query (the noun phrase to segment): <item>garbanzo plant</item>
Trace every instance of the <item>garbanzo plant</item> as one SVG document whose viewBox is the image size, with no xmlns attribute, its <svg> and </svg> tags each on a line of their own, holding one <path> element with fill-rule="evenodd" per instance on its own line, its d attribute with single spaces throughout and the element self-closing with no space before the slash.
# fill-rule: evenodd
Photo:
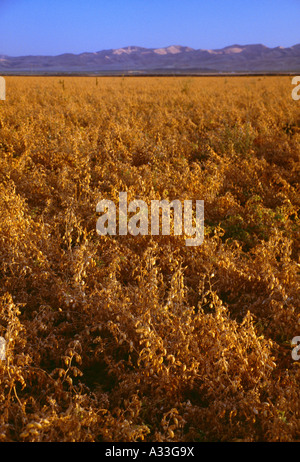
<svg viewBox="0 0 300 462">
<path fill-rule="evenodd" d="M 299 244 L 299 157 L 300 135 L 297 126 L 299 108 L 290 96 L 290 77 L 235 77 L 224 79 L 220 77 L 104 78 L 74 77 L 7 77 L 7 99 L 0 104 L 0 336 L 5 339 L 6 357 L 0 364 L 0 440 L 29 442 L 84 441 L 112 442 L 161 441 L 299 441 L 300 429 L 299 363 L 291 357 L 292 339 L 299 334 Z M 202 246 L 186 247 L 182 236 L 97 236 L 95 206 L 102 198 L 117 201 L 120 191 L 126 191 L 129 199 L 205 200 L 205 236 Z"/>
</svg>

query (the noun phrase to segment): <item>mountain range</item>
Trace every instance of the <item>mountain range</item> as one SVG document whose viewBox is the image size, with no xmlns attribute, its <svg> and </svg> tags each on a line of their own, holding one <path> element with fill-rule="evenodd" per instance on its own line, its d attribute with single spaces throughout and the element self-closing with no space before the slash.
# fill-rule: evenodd
<svg viewBox="0 0 300 462">
<path fill-rule="evenodd" d="M 129 46 L 124 48 L 103 50 L 96 52 L 86 52 L 78 54 L 66 53 L 55 56 L 38 56 L 34 55 L 14 57 L 4 55 L 0 55 L 0 74 L 40 74 L 63 73 L 138 73 L 243 73 L 300 73 L 300 44 L 285 48 L 280 46 L 271 48 L 261 44 L 241 45 L 236 44 L 219 49 L 194 49 L 189 47 L 174 45 L 162 48 L 146 48 L 135 46 Z"/>
</svg>

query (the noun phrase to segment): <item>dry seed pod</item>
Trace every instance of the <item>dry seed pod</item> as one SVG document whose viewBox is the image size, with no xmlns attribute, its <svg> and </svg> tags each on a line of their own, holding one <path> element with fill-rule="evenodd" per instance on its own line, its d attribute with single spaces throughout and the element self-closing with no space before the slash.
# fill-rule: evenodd
<svg viewBox="0 0 300 462">
<path fill-rule="evenodd" d="M 172 429 L 168 429 L 168 433 L 170 437 L 170 438 L 174 438 L 175 437 L 174 433 Z"/>
</svg>

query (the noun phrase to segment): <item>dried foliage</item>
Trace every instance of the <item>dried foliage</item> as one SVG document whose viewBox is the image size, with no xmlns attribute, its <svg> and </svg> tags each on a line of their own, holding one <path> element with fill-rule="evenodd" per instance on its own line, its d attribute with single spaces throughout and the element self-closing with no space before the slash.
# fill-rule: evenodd
<svg viewBox="0 0 300 462">
<path fill-rule="evenodd" d="M 27 78 L 9 77 L 7 81 L 7 100 L 0 103 L 0 279 L 0 333 L 7 341 L 6 361 L 0 362 L 0 441 L 115 441 L 295 441 L 300 439 L 299 363 L 291 358 L 291 339 L 299 333 L 299 204 L 299 156 L 300 136 L 299 104 L 291 99 L 291 83 L 289 77 L 175 78 Z M 200 247 L 187 247 L 182 236 L 97 236 L 95 205 L 102 199 L 118 200 L 119 191 L 127 191 L 129 199 L 199 199 L 205 202 L 205 239 Z"/>
</svg>

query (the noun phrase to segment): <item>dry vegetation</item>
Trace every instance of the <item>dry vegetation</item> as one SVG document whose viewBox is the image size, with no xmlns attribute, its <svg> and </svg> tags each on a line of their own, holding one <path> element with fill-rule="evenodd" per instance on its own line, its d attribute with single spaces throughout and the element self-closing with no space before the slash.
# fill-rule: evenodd
<svg viewBox="0 0 300 462">
<path fill-rule="evenodd" d="M 299 190 L 300 104 L 291 98 L 291 81 L 290 77 L 174 78 L 139 78 L 11 77 L 6 79 L 8 99 L 0 102 L 0 335 L 7 340 L 7 359 L 0 363 L 0 441 L 95 441 L 99 442 L 158 441 L 295 441 L 300 439 L 300 363 L 291 358 L 291 339 L 300 334 L 299 271 Z M 186 247 L 183 236 L 97 236 L 95 206 L 102 198 L 118 201 L 119 191 L 128 191 L 128 199 L 203 199 L 205 203 L 205 239 L 200 247 Z"/>
</svg>

